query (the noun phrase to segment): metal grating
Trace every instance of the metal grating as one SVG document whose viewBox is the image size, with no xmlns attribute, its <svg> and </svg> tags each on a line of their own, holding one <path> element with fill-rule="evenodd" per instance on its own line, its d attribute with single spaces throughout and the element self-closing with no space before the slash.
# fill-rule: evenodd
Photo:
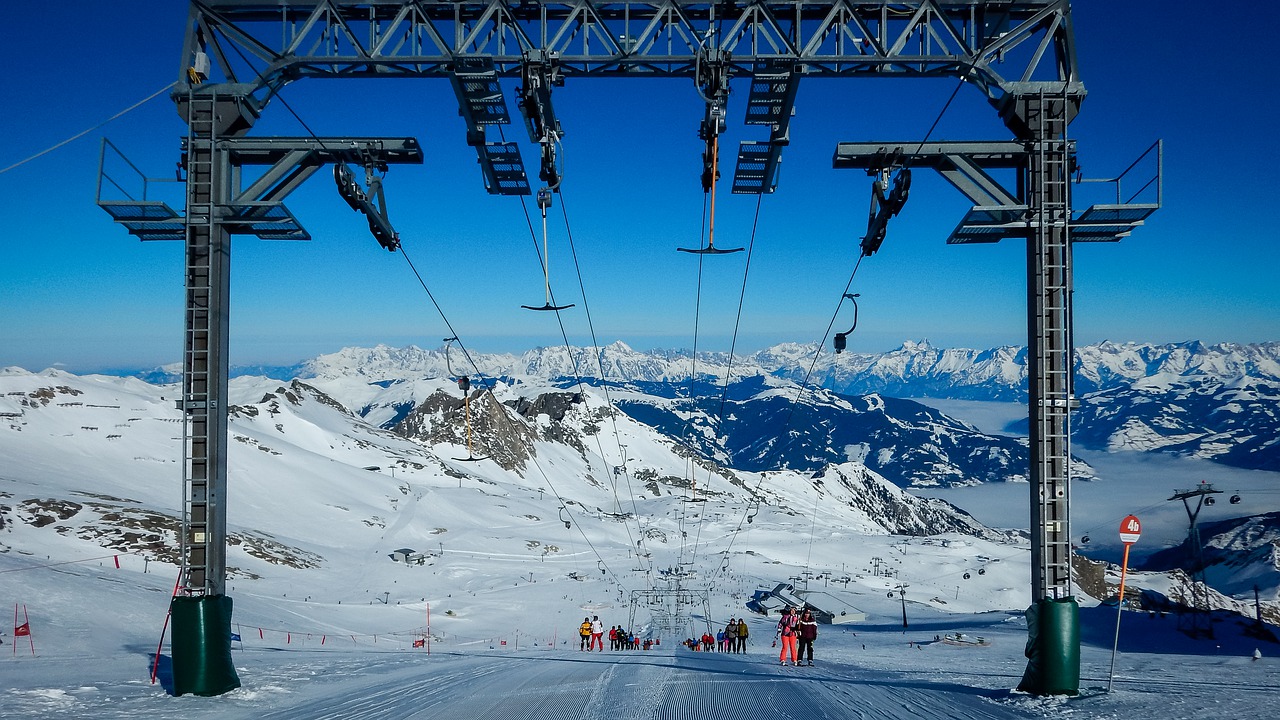
<svg viewBox="0 0 1280 720">
<path fill-rule="evenodd" d="M 312 238 L 292 213 L 280 202 L 247 202 L 228 205 L 228 214 L 222 221 L 232 232 L 238 234 L 253 235 L 264 240 L 308 240 Z"/>
<path fill-rule="evenodd" d="M 504 125 L 510 123 L 510 118 L 499 81 L 496 68 L 492 56 L 458 58 L 451 78 L 456 94 L 464 107 L 464 111 L 475 125 Z"/>
<path fill-rule="evenodd" d="M 790 63 L 771 63 L 758 68 L 752 78 L 744 123 L 750 125 L 774 125 L 789 117 L 793 107 L 796 89 L 800 76 L 794 72 L 795 66 Z"/>
<path fill-rule="evenodd" d="M 490 194 L 503 195 L 529 195 L 531 191 L 521 156 L 516 143 L 488 143 L 478 149 L 480 153 L 480 161 L 485 176 L 486 186 Z"/>
<path fill-rule="evenodd" d="M 1008 237 L 1026 237 L 1027 233 L 1026 206 L 974 206 L 965 216 L 947 239 L 948 244 L 993 243 Z"/>
<path fill-rule="evenodd" d="M 756 142 L 744 141 L 739 147 L 732 188 L 734 194 L 759 194 L 772 191 L 770 174 L 771 158 L 776 168 L 776 158 L 782 150 L 766 142 Z"/>
</svg>

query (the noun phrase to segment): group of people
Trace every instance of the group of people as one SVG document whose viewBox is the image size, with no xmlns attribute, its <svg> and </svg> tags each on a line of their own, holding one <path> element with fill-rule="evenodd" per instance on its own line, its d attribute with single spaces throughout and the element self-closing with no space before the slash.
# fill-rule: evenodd
<svg viewBox="0 0 1280 720">
<path fill-rule="evenodd" d="M 642 639 L 619 626 L 612 626 L 608 632 L 610 643 L 610 649 L 614 651 L 643 649 L 648 651 L 654 645 L 658 643 L 657 639 Z M 597 615 L 590 618 L 585 618 L 579 628 L 580 642 L 580 651 L 603 651 L 604 627 Z"/>
<path fill-rule="evenodd" d="M 789 656 L 792 666 L 800 666 L 807 651 L 807 666 L 813 666 L 813 645 L 817 635 L 817 621 L 807 608 L 800 614 L 792 607 L 785 608 L 777 626 L 777 637 L 781 645 L 779 659 L 780 665 L 787 665 Z"/>
<path fill-rule="evenodd" d="M 682 644 L 694 651 L 713 652 L 711 651 L 742 653 L 746 653 L 746 642 L 750 634 L 745 619 L 735 619 L 731 618 L 724 629 L 719 631 L 713 637 L 709 631 L 697 639 L 689 638 Z"/>
<path fill-rule="evenodd" d="M 780 665 L 798 666 L 802 664 L 813 665 L 813 649 L 817 634 L 817 621 L 810 610 L 806 608 L 801 612 L 789 607 L 784 609 L 777 625 L 776 638 L 781 647 L 779 658 Z M 731 618 L 725 627 L 713 636 L 708 632 L 697 639 L 688 638 L 682 644 L 694 651 L 745 653 L 749 631 L 745 618 L 737 619 Z M 580 642 L 580 651 L 603 651 L 604 628 L 597 615 L 584 620 L 579 628 Z M 657 641 L 643 640 L 619 626 L 612 626 L 608 632 L 611 650 L 648 649 Z"/>
</svg>

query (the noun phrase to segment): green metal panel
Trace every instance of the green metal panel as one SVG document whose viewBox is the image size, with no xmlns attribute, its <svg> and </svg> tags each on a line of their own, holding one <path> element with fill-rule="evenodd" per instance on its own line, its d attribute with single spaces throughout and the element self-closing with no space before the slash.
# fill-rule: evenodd
<svg viewBox="0 0 1280 720">
<path fill-rule="evenodd" d="M 1028 638 L 1025 654 L 1029 662 L 1017 690 L 1039 695 L 1078 695 L 1080 675 L 1078 605 L 1073 596 L 1061 600 L 1043 599 L 1027 609 Z"/>
<path fill-rule="evenodd" d="M 174 695 L 190 693 L 203 696 L 216 696 L 240 687 L 240 682 L 235 670 L 230 651 L 232 600 L 223 594 L 195 597 L 174 597 L 171 604 Z"/>
</svg>

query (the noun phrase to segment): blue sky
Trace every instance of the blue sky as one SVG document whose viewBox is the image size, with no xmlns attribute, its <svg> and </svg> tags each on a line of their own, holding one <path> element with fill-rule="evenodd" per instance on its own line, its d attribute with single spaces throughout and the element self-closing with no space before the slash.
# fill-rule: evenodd
<svg viewBox="0 0 1280 720">
<path fill-rule="evenodd" d="M 1079 345 L 1102 340 L 1252 342 L 1280 339 L 1280 247 L 1273 219 L 1280 141 L 1273 128 L 1280 109 L 1262 58 L 1280 8 L 1223 6 L 1209 19 L 1189 3 L 1076 3 L 1074 14 L 1082 76 L 1090 95 L 1072 129 L 1087 176 L 1116 174 L 1157 138 L 1165 139 L 1165 207 L 1122 243 L 1076 246 L 1076 338 Z M 152 177 L 172 177 L 184 124 L 163 95 L 90 135 L 0 176 L 0 365 L 87 371 L 177 361 L 182 329 L 182 251 L 178 243 L 140 243 L 93 204 L 99 139 L 105 135 Z M 701 102 L 689 80 L 573 80 L 554 95 L 565 133 L 563 195 L 598 339 L 642 348 L 691 346 L 698 259 L 674 249 L 698 244 L 703 197 L 699 184 Z M 311 81 L 289 85 L 283 95 L 318 134 L 417 136 L 427 152 L 424 165 L 393 167 L 385 182 L 390 214 L 413 261 L 469 348 L 510 352 L 563 342 L 554 316 L 519 309 L 543 301 L 542 275 L 518 199 L 486 195 L 447 81 Z M 764 197 L 739 332 L 738 351 L 821 338 L 849 275 L 865 225 L 870 180 L 860 172 L 831 169 L 836 142 L 922 139 L 954 86 L 954 80 L 804 80 L 777 193 Z M 351 345 L 437 345 L 449 333 L 401 257 L 382 251 L 322 172 L 287 201 L 314 239 L 304 243 L 234 239 L 231 357 L 235 363 L 288 363 Z M 0 45 L 9 109 L 0 116 L 0 169 L 96 124 L 163 87 L 177 75 L 186 5 L 181 2 L 72 2 L 6 11 L 6 43 Z M 860 324 L 849 349 L 878 352 L 921 337 L 941 346 L 981 347 L 1025 343 L 1025 250 L 1019 243 L 948 247 L 944 241 L 969 204 L 933 173 L 917 172 L 910 200 L 878 255 L 865 260 L 852 289 L 862 294 Z M 699 348 L 729 349 L 746 253 L 705 260 Z M 552 280 L 559 301 L 579 304 L 562 316 L 572 344 L 591 342 L 559 206 L 550 215 Z M 1000 139 L 1009 136 L 977 90 L 965 87 L 941 121 L 933 139 Z M 730 152 L 718 201 L 717 245 L 746 245 L 756 198 L 729 195 Z M 742 125 L 746 88 L 739 80 L 730 101 L 728 148 L 745 139 L 765 139 L 765 128 Z M 305 131 L 279 103 L 268 107 L 254 134 L 305 135 Z M 522 143 L 526 164 L 536 167 L 536 150 L 517 123 L 505 135 Z M 852 310 L 846 305 L 837 324 L 847 329 Z"/>
</svg>

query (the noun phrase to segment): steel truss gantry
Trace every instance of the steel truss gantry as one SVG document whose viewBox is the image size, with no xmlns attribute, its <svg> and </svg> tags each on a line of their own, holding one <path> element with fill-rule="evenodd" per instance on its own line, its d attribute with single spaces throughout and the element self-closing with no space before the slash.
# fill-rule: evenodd
<svg viewBox="0 0 1280 720">
<path fill-rule="evenodd" d="M 272 160 L 274 180 L 254 182 L 256 200 L 267 205 L 236 208 L 232 187 L 240 180 L 231 152 L 284 85 L 303 78 L 448 78 L 453 82 L 467 127 L 467 142 L 477 148 L 486 186 L 494 194 L 527 194 L 531 191 L 515 144 L 487 141 L 484 127 L 509 121 L 498 78 L 537 79 L 538 87 L 526 89 L 521 108 L 543 147 L 542 176 L 556 181 L 554 146 L 561 133 L 551 104 L 551 87 L 583 76 L 702 78 L 705 62 L 725 79 L 753 77 L 748 116 L 773 127 L 767 143 L 743 143 L 734 185 L 737 192 L 772 192 L 800 77 L 960 77 L 983 93 L 1016 139 L 1025 185 L 1010 193 L 974 174 L 956 170 L 952 176 L 989 195 L 961 227 L 979 228 L 993 237 L 1020 236 L 1028 242 L 1028 333 L 1031 359 L 1032 521 L 1038 559 L 1033 560 L 1033 597 L 1059 599 L 1069 588 L 1067 537 L 1071 360 L 1070 146 L 1065 131 L 1085 95 L 1078 72 L 1068 0 L 884 0 L 688 2 L 361 0 L 192 0 L 175 100 L 188 127 L 186 211 L 102 205 L 139 237 L 180 224 L 187 247 L 187 311 L 183 401 L 189 494 L 206 497 L 206 529 L 197 531 L 195 506 L 183 541 L 193 548 L 202 539 L 206 552 L 183 551 L 189 591 L 224 593 L 225 549 L 227 321 L 230 235 L 306 234 L 278 201 L 315 169 L 300 160 L 292 171 Z M 1023 678 L 1030 692 L 1077 692 L 1074 685 L 1063 688 Z M 370 166 L 368 155 L 340 159 Z"/>
</svg>

